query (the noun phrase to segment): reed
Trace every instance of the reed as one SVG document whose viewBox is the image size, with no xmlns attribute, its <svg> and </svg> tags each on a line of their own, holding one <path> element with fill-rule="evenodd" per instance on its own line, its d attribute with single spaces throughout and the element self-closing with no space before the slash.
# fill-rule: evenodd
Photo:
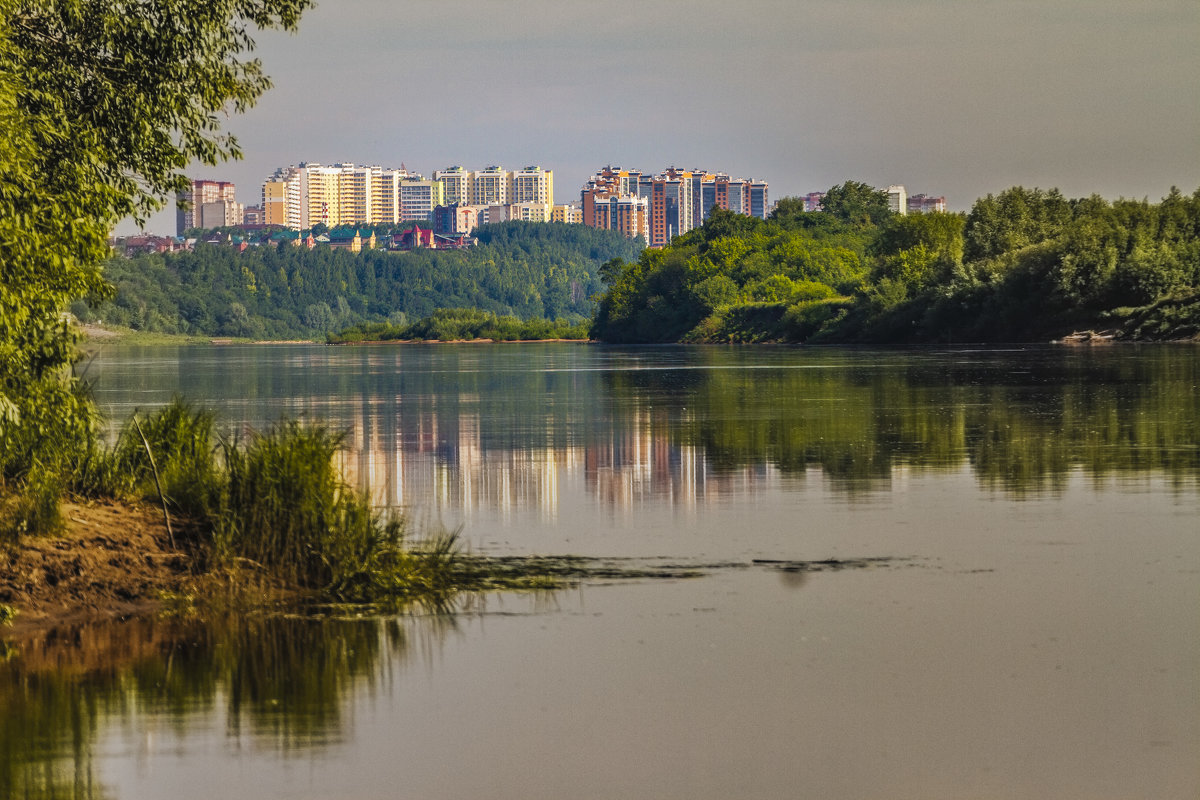
<svg viewBox="0 0 1200 800">
<path fill-rule="evenodd" d="M 192 516 L 207 516 L 217 506 L 224 481 L 217 459 L 217 439 L 214 428 L 215 414 L 209 410 L 197 408 L 179 397 L 174 397 L 170 403 L 143 420 L 137 413 L 125 427 L 117 444 L 115 458 L 118 467 L 133 483 L 136 493 L 145 498 L 153 498 L 160 488 L 166 502 L 173 511 Z"/>
<path fill-rule="evenodd" d="M 34 464 L 21 475 L 21 493 L 10 494 L 0 507 L 0 514 L 22 522 L 27 527 L 52 528 L 63 491 L 86 497 L 135 497 L 162 503 L 170 526 L 172 515 L 187 521 L 188 541 L 200 564 L 237 571 L 241 565 L 252 565 L 260 576 L 277 587 L 294 587 L 317 601 L 393 606 L 418 600 L 434 610 L 450 608 L 457 592 L 516 588 L 548 588 L 561 582 L 560 576 L 545 574 L 540 564 L 516 565 L 461 553 L 458 531 L 437 530 L 415 539 L 402 516 L 375 511 L 366 495 L 347 484 L 337 463 L 345 436 L 322 425 L 283 421 L 263 431 L 225 440 L 216 433 L 214 414 L 178 398 L 150 415 L 135 414 L 110 446 L 95 436 L 76 436 L 55 454 L 57 469 Z"/>
<path fill-rule="evenodd" d="M 284 421 L 243 441 L 224 442 L 222 448 L 226 484 L 219 508 L 212 519 L 217 557 L 249 559 L 280 577 L 325 598 L 357 603 L 451 590 L 450 567 L 454 558 L 454 539 L 426 552 L 410 551 L 405 546 L 406 523 L 402 518 L 376 513 L 365 496 L 345 483 L 335 458 L 343 446 L 343 436 L 324 427 Z"/>
</svg>

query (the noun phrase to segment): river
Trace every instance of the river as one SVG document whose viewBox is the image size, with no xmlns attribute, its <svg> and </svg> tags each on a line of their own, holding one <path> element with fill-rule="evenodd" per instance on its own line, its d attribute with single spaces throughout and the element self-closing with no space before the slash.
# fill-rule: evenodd
<svg viewBox="0 0 1200 800">
<path fill-rule="evenodd" d="M 729 798 L 1195 798 L 1200 791 L 1200 353 L 1195 346 L 872 350 L 771 347 L 610 347 L 582 344 L 107 347 L 87 367 L 101 405 L 114 421 L 181 395 L 216 409 L 229 435 L 244 435 L 282 416 L 324 421 L 347 432 L 346 473 L 381 505 L 402 509 L 420 528 L 460 528 L 463 545 L 486 552 L 579 554 L 700 568 L 698 578 L 587 582 L 566 592 L 470 597 L 456 615 L 354 620 L 146 620 L 69 632 L 37 649 L 11 652 L 0 668 L 0 790 L 31 797 L 314 798 Z M 788 561 L 859 563 L 859 568 L 795 571 Z"/>
</svg>

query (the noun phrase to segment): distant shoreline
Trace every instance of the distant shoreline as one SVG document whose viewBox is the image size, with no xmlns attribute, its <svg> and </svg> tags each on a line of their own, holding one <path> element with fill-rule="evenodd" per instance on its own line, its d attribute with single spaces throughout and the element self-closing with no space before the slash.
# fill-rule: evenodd
<svg viewBox="0 0 1200 800">
<path fill-rule="evenodd" d="M 125 344 L 149 346 L 194 345 L 224 346 L 245 345 L 298 345 L 307 344 L 331 346 L 378 345 L 458 345 L 554 343 L 604 344 L 603 340 L 558 338 L 542 339 L 499 339 L 487 338 L 461 339 L 395 339 L 383 340 L 367 339 L 329 343 L 311 339 L 256 339 L 157 333 L 120 329 L 112 329 L 92 324 L 78 327 L 83 343 L 92 345 Z M 1087 330 L 1072 332 L 1053 339 L 1036 341 L 992 342 L 961 341 L 934 343 L 893 342 L 889 343 L 835 343 L 807 344 L 790 342 L 766 341 L 748 343 L 696 342 L 691 344 L 751 346 L 756 345 L 825 347 L 829 346 L 870 347 L 889 347 L 1050 345 L 1080 347 L 1131 344 L 1195 344 L 1199 339 L 1192 337 L 1153 339 L 1132 339 L 1113 337 L 1110 331 L 1096 331 Z M 661 344 L 682 344 L 678 342 L 666 342 Z"/>
</svg>

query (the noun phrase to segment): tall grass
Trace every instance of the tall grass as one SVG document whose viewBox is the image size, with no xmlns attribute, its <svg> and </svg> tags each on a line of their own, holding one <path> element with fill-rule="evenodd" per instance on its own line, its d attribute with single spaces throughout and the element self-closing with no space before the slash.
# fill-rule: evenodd
<svg viewBox="0 0 1200 800">
<path fill-rule="evenodd" d="M 402 518 L 375 513 L 366 497 L 345 483 L 334 459 L 343 444 L 343 436 L 323 427 L 286 421 L 244 441 L 223 444 L 226 487 L 214 530 L 218 554 L 251 559 L 290 581 L 334 599 L 353 602 L 372 602 L 383 598 L 433 597 L 453 590 L 457 547 L 455 535 L 437 536 L 433 544 L 409 548 L 405 540 L 407 526 Z"/>
<path fill-rule="evenodd" d="M 152 496 L 160 487 L 165 500 L 172 509 L 187 515 L 208 515 L 220 502 L 222 478 L 217 458 L 217 438 L 214 430 L 215 416 L 212 411 L 194 407 L 177 396 L 166 406 L 142 420 L 137 413 L 124 428 L 116 446 L 115 460 L 118 468 L 132 483 L 135 491 L 143 497 Z"/>
<path fill-rule="evenodd" d="M 396 536 L 391 526 L 378 524 L 367 501 L 345 484 L 333 462 L 342 445 L 342 437 L 322 427 L 303 426 L 295 422 L 282 422 L 265 432 L 251 435 L 247 442 L 224 442 L 225 485 L 220 508 L 215 516 L 214 539 L 219 553 L 250 559 L 309 589 L 337 587 L 368 558 L 372 550 Z"/>
</svg>

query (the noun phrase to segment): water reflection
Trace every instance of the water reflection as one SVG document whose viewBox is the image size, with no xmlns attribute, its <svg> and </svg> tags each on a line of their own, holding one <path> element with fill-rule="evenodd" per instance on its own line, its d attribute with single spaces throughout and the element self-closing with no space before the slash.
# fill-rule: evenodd
<svg viewBox="0 0 1200 800">
<path fill-rule="evenodd" d="M 460 512 L 468 523 L 480 511 L 506 516 L 527 512 L 550 524 L 559 518 L 563 484 L 581 480 L 592 503 L 626 513 L 651 502 L 685 510 L 802 481 L 814 470 L 847 495 L 887 490 L 898 472 L 971 470 L 980 485 L 1015 496 L 1061 490 L 1074 469 L 1100 480 L 1113 475 L 1166 474 L 1173 482 L 1194 482 L 1200 471 L 1200 350 L 1193 346 L 1095 349 L 1036 348 L 1012 351 L 878 351 L 696 347 L 619 349 L 576 345 L 517 345 L 500 347 L 274 348 L 119 350 L 99 361 L 99 393 L 116 415 L 167 400 L 173 391 L 219 407 L 232 424 L 261 425 L 280 414 L 325 419 L 351 431 L 346 470 L 383 504 L 401 506 L 419 503 Z"/>
<path fill-rule="evenodd" d="M 351 621 L 278 618 L 231 618 L 208 623 L 144 620 L 55 630 L 11 648 L 0 672 L 0 797 L 49 798 L 100 798 L 109 796 L 96 768 L 106 757 L 95 750 L 100 731 L 124 725 L 136 730 L 135 757 L 140 761 L 154 755 L 157 739 L 180 738 L 200 720 L 223 719 L 225 738 L 231 745 L 278 751 L 319 750 L 342 741 L 348 728 L 343 716 L 349 697 L 384 682 L 389 665 L 400 663 L 410 650 L 405 621 L 395 620 Z M 448 621 L 425 620 L 420 635 L 439 637 Z"/>
</svg>

